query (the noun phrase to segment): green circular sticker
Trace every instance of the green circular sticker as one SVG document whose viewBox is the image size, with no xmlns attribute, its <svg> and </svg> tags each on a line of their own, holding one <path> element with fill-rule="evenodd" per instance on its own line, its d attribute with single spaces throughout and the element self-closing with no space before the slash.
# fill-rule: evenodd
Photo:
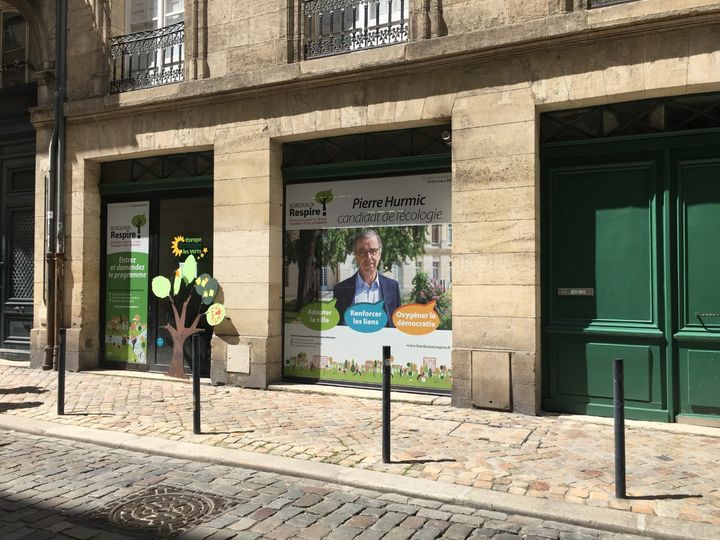
<svg viewBox="0 0 720 540">
<path fill-rule="evenodd" d="M 219 303 L 211 304 L 206 313 L 206 317 L 209 324 L 213 326 L 220 324 L 224 320 L 225 316 L 225 306 Z"/>
</svg>

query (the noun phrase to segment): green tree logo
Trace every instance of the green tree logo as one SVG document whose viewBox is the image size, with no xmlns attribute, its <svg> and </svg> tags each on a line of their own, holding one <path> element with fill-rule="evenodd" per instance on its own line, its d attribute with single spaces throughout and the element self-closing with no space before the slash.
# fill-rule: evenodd
<svg viewBox="0 0 720 540">
<path fill-rule="evenodd" d="M 131 224 L 137 228 L 138 239 L 141 235 L 141 227 L 145 225 L 147 221 L 145 214 L 140 214 L 134 216 L 131 221 Z"/>
<path fill-rule="evenodd" d="M 323 211 L 323 215 L 327 215 L 327 210 L 326 205 L 334 200 L 334 196 L 331 189 L 325 191 L 321 191 L 315 194 L 315 200 L 316 202 L 322 205 Z"/>
</svg>

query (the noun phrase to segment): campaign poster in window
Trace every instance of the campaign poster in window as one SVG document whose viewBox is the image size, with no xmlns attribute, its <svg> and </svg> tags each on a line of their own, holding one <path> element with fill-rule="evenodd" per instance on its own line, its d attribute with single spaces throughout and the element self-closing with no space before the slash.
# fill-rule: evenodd
<svg viewBox="0 0 720 540">
<path fill-rule="evenodd" d="M 149 237 L 149 201 L 107 204 L 106 268 L 105 281 L 105 360 L 143 364 L 147 362 L 148 281 Z"/>
<path fill-rule="evenodd" d="M 284 376 L 367 385 L 382 384 L 382 346 L 389 345 L 392 352 L 392 385 L 432 391 L 450 391 L 452 384 L 451 350 L 452 346 L 451 173 L 406 176 L 286 185 L 284 244 Z"/>
</svg>

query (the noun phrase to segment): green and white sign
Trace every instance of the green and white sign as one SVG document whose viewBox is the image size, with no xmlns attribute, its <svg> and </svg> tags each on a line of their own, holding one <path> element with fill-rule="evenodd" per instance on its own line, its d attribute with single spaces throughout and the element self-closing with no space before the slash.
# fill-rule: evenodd
<svg viewBox="0 0 720 540">
<path fill-rule="evenodd" d="M 148 200 L 138 202 L 108 204 L 107 209 L 105 343 L 105 360 L 145 364 L 147 359 L 148 290 L 149 228 L 149 214 L 150 208 Z"/>
</svg>

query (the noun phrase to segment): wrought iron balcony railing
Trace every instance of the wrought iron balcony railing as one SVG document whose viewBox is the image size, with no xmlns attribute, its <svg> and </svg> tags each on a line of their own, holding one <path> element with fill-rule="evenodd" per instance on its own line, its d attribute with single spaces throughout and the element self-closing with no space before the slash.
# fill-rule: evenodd
<svg viewBox="0 0 720 540">
<path fill-rule="evenodd" d="M 163 28 L 120 36 L 112 38 L 110 45 L 112 64 L 110 92 L 116 93 L 168 84 L 182 81 L 184 77 L 184 21 Z"/>
<path fill-rule="evenodd" d="M 339 54 L 364 49 L 379 47 L 408 41 L 408 17 L 410 0 L 303 0 L 304 32 L 304 54 L 306 59 Z"/>
</svg>

